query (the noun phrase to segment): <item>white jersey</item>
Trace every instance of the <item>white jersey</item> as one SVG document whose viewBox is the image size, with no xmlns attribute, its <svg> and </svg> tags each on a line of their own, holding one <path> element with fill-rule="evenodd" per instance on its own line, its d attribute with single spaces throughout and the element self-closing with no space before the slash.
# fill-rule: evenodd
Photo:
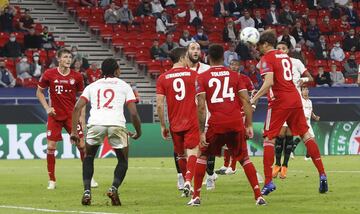
<svg viewBox="0 0 360 214">
<path fill-rule="evenodd" d="M 196 67 L 190 68 L 190 69 L 195 71 L 199 74 L 200 74 L 208 70 L 210 67 L 209 65 L 199 62 Z"/>
<path fill-rule="evenodd" d="M 89 116 L 88 123 L 89 125 L 112 126 L 118 126 L 125 127 L 126 120 L 124 114 L 124 110 L 123 108 L 125 103 L 134 102 L 136 101 L 136 99 L 131 86 L 124 81 L 118 78 L 102 78 L 92 83 L 85 88 L 81 97 L 87 101 L 91 103 L 90 118 Z"/>
<path fill-rule="evenodd" d="M 292 70 L 293 78 L 293 82 L 301 96 L 301 84 L 300 86 L 299 81 L 304 72 L 308 69 L 305 68 L 305 65 L 298 59 L 289 57 L 292 64 Z"/>
<path fill-rule="evenodd" d="M 302 97 L 302 102 L 303 106 L 304 114 L 308 122 L 309 121 L 311 120 L 312 110 L 313 112 L 312 101 L 309 99 L 303 99 Z"/>
</svg>

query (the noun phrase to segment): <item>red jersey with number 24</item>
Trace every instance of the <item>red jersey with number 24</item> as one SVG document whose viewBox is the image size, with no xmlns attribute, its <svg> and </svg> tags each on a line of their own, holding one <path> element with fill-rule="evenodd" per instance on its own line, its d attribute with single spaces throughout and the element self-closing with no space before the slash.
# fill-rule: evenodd
<svg viewBox="0 0 360 214">
<path fill-rule="evenodd" d="M 52 117 L 57 120 L 64 120 L 71 116 L 74 107 L 76 102 L 76 98 L 78 93 L 84 91 L 84 83 L 83 78 L 81 74 L 70 69 L 70 73 L 66 75 L 61 74 L 58 68 L 53 68 L 45 71 L 40 80 L 38 86 L 44 89 L 49 87 L 50 104 L 55 110 L 56 115 Z"/>
<path fill-rule="evenodd" d="M 210 117 L 208 123 L 209 127 L 213 127 L 216 133 L 224 133 L 234 131 L 239 131 L 244 129 L 241 112 L 241 108 L 240 99 L 238 95 L 238 91 L 246 90 L 246 87 L 239 74 L 223 66 L 213 66 L 207 71 L 199 75 L 197 81 L 197 94 L 205 93 L 207 105 L 210 113 Z"/>
<path fill-rule="evenodd" d="M 272 108 L 286 109 L 293 108 L 297 108 L 302 107 L 302 104 L 300 96 L 292 80 L 292 66 L 291 61 L 288 55 L 281 52 L 277 50 L 272 50 L 266 53 L 265 53 L 260 62 L 260 73 L 262 76 L 268 73 L 273 73 L 273 78 L 274 84 L 270 89 L 268 93 L 268 106 Z"/>
<path fill-rule="evenodd" d="M 157 88 L 156 93 L 158 94 L 165 95 L 168 109 L 168 115 L 170 124 L 170 128 L 172 132 L 177 132 L 189 130 L 190 128 L 198 126 L 197 107 L 195 101 L 196 92 L 195 88 L 195 84 L 197 72 L 186 68 L 174 68 L 169 70 L 160 76 L 157 81 Z"/>
</svg>

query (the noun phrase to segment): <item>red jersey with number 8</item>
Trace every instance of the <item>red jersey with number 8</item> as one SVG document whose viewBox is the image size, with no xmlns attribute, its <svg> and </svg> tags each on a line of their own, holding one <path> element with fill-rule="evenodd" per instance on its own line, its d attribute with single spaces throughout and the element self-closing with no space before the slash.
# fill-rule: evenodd
<svg viewBox="0 0 360 214">
<path fill-rule="evenodd" d="M 291 61 L 289 56 L 277 50 L 272 50 L 264 54 L 259 63 L 260 67 L 260 73 L 262 76 L 268 73 L 273 73 L 273 78 L 274 84 L 270 89 L 268 93 L 268 107 L 275 107 L 281 109 L 285 109 L 302 107 L 302 104 L 300 96 L 292 80 L 292 66 Z"/>
<path fill-rule="evenodd" d="M 208 123 L 216 133 L 225 133 L 233 131 L 239 131 L 244 129 L 241 112 L 241 104 L 238 94 L 239 91 L 246 90 L 246 87 L 239 74 L 223 66 L 213 66 L 207 71 L 199 75 L 197 81 L 197 94 L 205 93 L 207 105 L 210 113 L 210 117 Z"/>
<path fill-rule="evenodd" d="M 156 94 L 165 95 L 168 109 L 168 114 L 170 125 L 170 130 L 173 132 L 179 132 L 188 130 L 193 127 L 198 127 L 197 108 L 195 98 L 196 95 L 195 84 L 197 74 L 196 71 L 191 70 L 187 68 L 174 68 L 169 70 L 160 76 L 157 81 Z"/>
</svg>

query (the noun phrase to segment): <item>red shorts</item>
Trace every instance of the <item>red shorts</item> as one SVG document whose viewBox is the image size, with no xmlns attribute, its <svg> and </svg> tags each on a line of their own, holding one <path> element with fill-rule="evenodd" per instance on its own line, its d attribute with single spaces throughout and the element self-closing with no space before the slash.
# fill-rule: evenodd
<svg viewBox="0 0 360 214">
<path fill-rule="evenodd" d="M 62 141 L 62 128 L 66 128 L 65 129 L 69 134 L 71 133 L 72 125 L 72 121 L 71 117 L 69 117 L 65 120 L 60 120 L 62 121 L 56 120 L 52 117 L 48 117 L 47 128 L 47 138 L 48 140 L 57 142 L 58 141 Z M 80 138 L 81 138 L 84 136 L 82 127 L 80 123 L 78 123 L 77 128 L 78 133 Z"/>
<path fill-rule="evenodd" d="M 281 129 L 285 122 L 287 122 L 289 128 L 294 136 L 303 135 L 307 132 L 309 128 L 306 121 L 304 114 L 303 108 L 281 109 L 268 108 L 266 120 L 264 126 L 264 137 L 266 137 L 270 140 L 278 136 L 279 134 Z"/>
<path fill-rule="evenodd" d="M 225 144 L 226 145 L 231 156 L 232 157 L 237 160 L 243 160 L 243 159 L 248 157 L 248 152 L 247 147 L 245 130 L 237 131 L 233 131 L 225 133 L 216 133 L 210 126 L 206 134 L 206 140 L 209 145 L 206 147 L 202 147 L 201 149 L 202 155 L 209 156 L 221 156 L 222 148 Z"/>
<path fill-rule="evenodd" d="M 186 131 L 176 132 L 171 132 L 171 134 L 174 146 L 174 152 L 178 154 L 179 155 L 184 155 L 185 148 L 186 149 L 192 149 L 199 145 L 200 141 L 200 133 L 198 128 L 196 127 L 197 128 L 192 128 Z"/>
</svg>

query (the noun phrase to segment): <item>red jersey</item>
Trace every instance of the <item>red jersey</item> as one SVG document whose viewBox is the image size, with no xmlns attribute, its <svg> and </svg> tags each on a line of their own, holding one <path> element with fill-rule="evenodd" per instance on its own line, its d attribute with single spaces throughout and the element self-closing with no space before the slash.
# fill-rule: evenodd
<svg viewBox="0 0 360 214">
<path fill-rule="evenodd" d="M 158 94 L 165 95 L 168 109 L 168 115 L 170 123 L 170 128 L 172 132 L 177 132 L 189 130 L 191 128 L 198 125 L 197 111 L 197 107 L 195 102 L 195 98 L 196 94 L 195 85 L 197 73 L 187 68 L 173 68 L 164 73 L 158 78 L 157 83 L 157 88 L 156 93 Z"/>
<path fill-rule="evenodd" d="M 248 92 L 253 92 L 251 91 L 255 90 L 254 86 L 249 77 L 243 74 L 239 74 L 240 76 L 241 81 L 244 83 L 245 87 L 246 88 Z M 245 113 L 242 107 L 241 109 L 242 117 L 246 116 L 245 115 Z M 240 106 L 242 106 L 242 103 L 240 99 Z"/>
<path fill-rule="evenodd" d="M 234 131 L 239 131 L 244 129 L 242 118 L 241 111 L 240 99 L 237 93 L 242 90 L 246 90 L 245 84 L 241 79 L 239 74 L 223 66 L 213 66 L 207 71 L 199 75 L 197 81 L 197 93 L 206 93 L 206 100 L 208 109 L 210 113 L 210 117 L 208 121 L 209 127 L 214 128 L 217 133 L 224 133 Z"/>
<path fill-rule="evenodd" d="M 57 68 L 53 68 L 45 71 L 40 80 L 38 86 L 44 89 L 49 87 L 50 104 L 55 110 L 56 116 L 52 116 L 57 120 L 64 120 L 71 116 L 74 106 L 75 106 L 77 94 L 84 90 L 84 85 L 83 78 L 81 74 L 72 70 L 71 69 L 69 74 L 65 76 L 60 73 Z"/>
<path fill-rule="evenodd" d="M 302 104 L 300 96 L 292 80 L 292 66 L 291 61 L 288 55 L 281 52 L 277 50 L 271 50 L 262 57 L 260 61 L 260 73 L 262 76 L 268 73 L 273 73 L 274 77 L 273 78 L 274 84 L 270 89 L 268 93 L 268 106 L 277 108 L 281 109 L 285 109 L 302 107 Z"/>
<path fill-rule="evenodd" d="M 96 81 L 96 80 L 100 79 L 102 73 L 100 69 L 98 69 L 95 71 L 94 71 L 90 68 L 86 70 L 86 73 L 88 84 L 92 84 L 91 83 Z"/>
</svg>

